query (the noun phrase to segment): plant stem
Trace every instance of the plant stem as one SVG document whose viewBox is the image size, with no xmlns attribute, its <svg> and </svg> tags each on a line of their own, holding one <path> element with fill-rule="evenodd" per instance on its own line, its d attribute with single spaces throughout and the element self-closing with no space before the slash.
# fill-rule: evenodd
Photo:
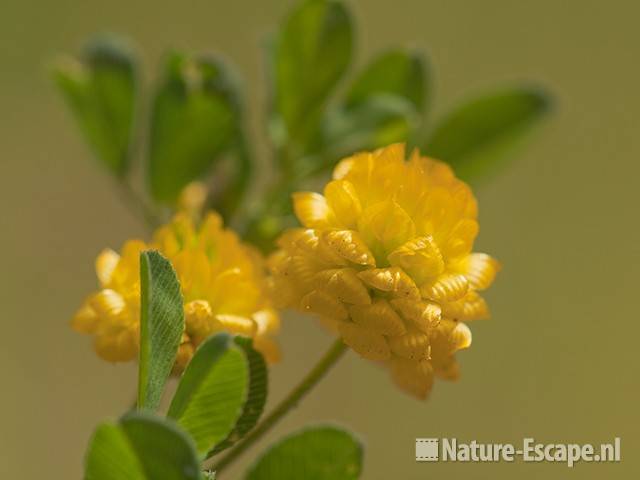
<svg viewBox="0 0 640 480">
<path fill-rule="evenodd" d="M 323 378 L 328 371 L 341 357 L 347 348 L 341 339 L 337 339 L 313 368 L 293 390 L 281 401 L 279 405 L 242 440 L 217 462 L 215 468 L 216 474 L 218 474 L 233 462 L 257 441 L 267 432 L 286 414 Z"/>
</svg>

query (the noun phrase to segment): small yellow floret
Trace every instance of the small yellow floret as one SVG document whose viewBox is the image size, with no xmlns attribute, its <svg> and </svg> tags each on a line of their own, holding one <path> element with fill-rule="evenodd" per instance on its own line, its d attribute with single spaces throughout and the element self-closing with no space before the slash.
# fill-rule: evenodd
<svg viewBox="0 0 640 480">
<path fill-rule="evenodd" d="M 471 332 L 463 322 L 489 317 L 488 306 L 478 292 L 490 286 L 499 268 L 498 262 L 485 254 L 471 252 L 478 229 L 476 200 L 467 184 L 458 179 L 446 164 L 420 156 L 416 150 L 406 162 L 404 145 L 393 145 L 374 152 L 359 153 L 340 162 L 334 170 L 333 180 L 326 185 L 324 193 L 300 192 L 293 195 L 294 210 L 303 227 L 286 231 L 278 242 L 280 249 L 269 259 L 272 287 L 282 305 L 317 314 L 355 351 L 366 358 L 386 363 L 396 384 L 406 391 L 422 399 L 429 394 L 434 376 L 453 380 L 460 374 L 454 353 L 471 345 Z"/>
<path fill-rule="evenodd" d="M 151 243 L 147 244 L 138 240 L 131 240 L 125 243 L 120 254 L 110 249 L 104 250 L 96 260 L 96 271 L 101 290 L 89 296 L 72 320 L 72 326 L 76 331 L 94 336 L 95 350 L 101 358 L 113 362 L 122 362 L 138 359 L 140 302 L 139 255 L 144 249 L 157 249 L 171 261 L 179 279 L 184 300 L 185 328 L 173 372 L 180 373 L 191 358 L 198 345 L 209 336 L 218 332 L 226 332 L 254 338 L 254 347 L 262 353 L 269 362 L 276 362 L 280 356 L 279 348 L 272 338 L 279 329 L 279 318 L 267 297 L 261 260 L 258 254 L 239 240 L 235 233 L 223 228 L 221 219 L 214 213 L 208 213 L 198 226 L 187 212 L 176 215 L 172 222 L 158 229 Z"/>
</svg>

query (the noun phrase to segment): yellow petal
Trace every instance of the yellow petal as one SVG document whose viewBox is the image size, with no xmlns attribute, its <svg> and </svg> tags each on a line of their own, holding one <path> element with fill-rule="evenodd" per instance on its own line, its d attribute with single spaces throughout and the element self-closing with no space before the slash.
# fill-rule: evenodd
<svg viewBox="0 0 640 480">
<path fill-rule="evenodd" d="M 117 328 L 110 328 L 99 333 L 94 340 L 94 347 L 97 354 L 105 360 L 112 362 L 124 362 L 133 360 L 137 357 L 138 349 L 138 335 L 136 329 L 126 327 L 124 328 L 121 327 Z"/>
<path fill-rule="evenodd" d="M 361 212 L 361 205 L 355 188 L 352 183 L 347 180 L 335 180 L 328 183 L 324 190 L 324 196 L 331 210 L 334 214 L 339 224 L 346 228 L 351 229 L 355 227 L 357 219 Z"/>
<path fill-rule="evenodd" d="M 479 227 L 477 221 L 470 219 L 463 219 L 458 222 L 452 230 L 448 239 L 442 248 L 443 256 L 448 259 L 456 258 L 468 255 L 471 251 L 473 244 L 478 233 Z"/>
<path fill-rule="evenodd" d="M 391 299 L 391 304 L 405 319 L 409 321 L 419 330 L 428 334 L 440 323 L 442 310 L 440 306 L 434 303 L 423 301 L 418 301 L 411 299 L 400 299 Z"/>
<path fill-rule="evenodd" d="M 404 391 L 420 399 L 426 399 L 432 389 L 434 377 L 431 365 L 428 360 L 418 361 L 414 361 L 397 357 L 393 357 L 390 362 L 391 376 L 395 384 Z"/>
<path fill-rule="evenodd" d="M 230 333 L 249 337 L 253 337 L 257 331 L 257 327 L 256 323 L 253 319 L 236 315 L 222 314 L 214 315 L 215 324 L 219 325 L 220 328 Z"/>
<path fill-rule="evenodd" d="M 126 306 L 124 299 L 118 292 L 110 289 L 104 289 L 89 298 L 89 304 L 98 317 L 112 318 L 117 317 L 122 314 Z"/>
<path fill-rule="evenodd" d="M 114 251 L 110 249 L 105 249 L 97 256 L 95 267 L 97 276 L 102 287 L 107 288 L 111 282 L 112 275 L 121 257 Z"/>
<path fill-rule="evenodd" d="M 434 236 L 438 242 L 442 235 L 452 227 L 452 223 L 456 220 L 454 213 L 451 211 L 452 199 L 451 193 L 445 187 L 434 187 L 424 198 L 415 218 L 418 234 Z"/>
<path fill-rule="evenodd" d="M 395 249 L 415 236 L 415 226 L 413 221 L 405 211 L 393 200 L 384 200 L 369 207 L 364 210 L 358 221 L 358 229 L 365 243 L 370 247 L 377 259 L 382 259 L 386 258 L 386 253 Z"/>
<path fill-rule="evenodd" d="M 439 302 L 448 302 L 457 300 L 461 298 L 467 293 L 469 285 L 466 277 L 461 274 L 451 274 L 447 273 L 442 275 L 435 280 L 421 286 L 420 291 L 423 297 Z"/>
<path fill-rule="evenodd" d="M 470 286 L 477 290 L 483 290 L 489 287 L 493 282 L 497 273 L 500 269 L 500 263 L 496 260 L 488 255 L 483 253 L 471 253 L 462 263 L 460 269 L 460 273 L 464 273 L 468 278 Z"/>
<path fill-rule="evenodd" d="M 419 292 L 412 279 L 401 269 L 397 267 L 391 267 L 389 268 L 371 269 L 362 271 L 358 273 L 359 278 L 367 285 L 373 288 L 386 292 L 393 293 L 396 298 L 418 299 L 420 298 Z"/>
<path fill-rule="evenodd" d="M 310 288 L 312 285 L 315 277 L 321 270 L 322 266 L 315 261 L 313 257 L 298 255 L 292 255 L 283 262 L 280 267 L 279 274 L 294 281 L 302 288 Z"/>
<path fill-rule="evenodd" d="M 487 303 L 476 291 L 470 290 L 462 299 L 452 302 L 445 302 L 442 306 L 443 314 L 448 317 L 456 320 L 465 321 L 479 320 L 489 318 L 490 315 Z"/>
<path fill-rule="evenodd" d="M 72 319 L 71 326 L 74 330 L 80 333 L 91 334 L 96 332 L 99 322 L 99 318 L 88 302 L 85 302 L 81 308 L 76 313 Z"/>
<path fill-rule="evenodd" d="M 417 284 L 422 284 L 429 278 L 441 274 L 444 269 L 444 263 L 442 255 L 438 247 L 432 237 L 428 236 L 413 238 L 389 254 L 388 259 L 391 265 L 398 266 L 408 273 Z"/>
<path fill-rule="evenodd" d="M 426 334 L 416 330 L 412 330 L 401 336 L 393 337 L 388 338 L 389 347 L 394 354 L 400 357 L 416 361 L 428 359 L 430 355 L 429 338 Z"/>
<path fill-rule="evenodd" d="M 265 308 L 253 314 L 252 318 L 257 325 L 257 331 L 256 335 L 259 336 L 274 334 L 278 332 L 280 328 L 280 319 L 278 314 L 273 308 Z"/>
<path fill-rule="evenodd" d="M 367 289 L 358 276 L 355 270 L 348 268 L 342 269 L 332 269 L 319 272 L 314 278 L 314 283 L 317 288 L 326 292 L 335 298 L 342 302 L 357 305 L 364 305 L 372 303 Z"/>
<path fill-rule="evenodd" d="M 185 327 L 186 331 L 189 335 L 203 340 L 207 336 L 212 333 L 211 326 L 212 328 L 213 313 L 209 302 L 205 300 L 195 300 L 185 304 L 184 308 L 185 322 Z"/>
<path fill-rule="evenodd" d="M 186 301 L 193 300 L 204 297 L 210 292 L 211 272 L 210 261 L 204 251 L 198 250 L 184 250 L 175 256 L 172 263 L 178 277 L 182 291 Z"/>
<path fill-rule="evenodd" d="M 455 351 L 468 348 L 472 342 L 472 335 L 470 330 L 467 325 L 463 323 L 459 323 L 452 332 L 451 336 L 451 340 L 453 347 Z"/>
<path fill-rule="evenodd" d="M 398 336 L 406 333 L 406 328 L 402 320 L 385 299 L 377 299 L 370 305 L 356 305 L 349 307 L 349 312 L 352 320 L 357 324 L 367 329 L 380 334 L 388 336 Z"/>
<path fill-rule="evenodd" d="M 345 307 L 333 296 L 321 291 L 314 290 L 302 298 L 300 302 L 300 309 L 305 312 L 314 313 L 326 317 L 332 318 L 336 320 L 346 320 L 348 317 L 348 313 Z"/>
<path fill-rule="evenodd" d="M 272 276 L 266 280 L 266 286 L 269 298 L 271 299 L 274 306 L 281 309 L 294 307 L 298 297 L 297 293 L 290 281 L 278 276 Z"/>
<path fill-rule="evenodd" d="M 326 228 L 335 224 L 335 217 L 325 198 L 320 194 L 313 192 L 298 192 L 293 194 L 294 211 L 298 219 L 305 227 L 312 228 Z"/>
<path fill-rule="evenodd" d="M 443 358 L 453 354 L 457 351 L 466 348 L 471 345 L 472 337 L 469 328 L 463 323 L 446 319 L 441 322 L 431 335 L 431 351 L 433 358 Z"/>
<path fill-rule="evenodd" d="M 211 291 L 207 294 L 214 313 L 234 314 L 244 316 L 250 316 L 255 310 L 255 306 L 261 296 L 260 285 L 244 272 L 237 268 L 232 268 L 223 272 L 215 277 Z"/>
<path fill-rule="evenodd" d="M 390 356 L 390 352 L 388 344 L 383 336 L 350 322 L 341 322 L 338 327 L 340 335 L 346 344 L 363 357 L 372 360 L 387 360 Z"/>
<path fill-rule="evenodd" d="M 453 355 L 448 356 L 436 359 L 434 358 L 431 362 L 433 367 L 434 373 L 437 377 L 444 380 L 453 381 L 458 380 L 460 376 L 460 368 L 458 363 Z"/>
<path fill-rule="evenodd" d="M 356 231 L 348 230 L 331 230 L 323 233 L 321 240 L 334 253 L 350 262 L 360 265 L 364 265 L 375 266 L 375 259 L 372 253 Z"/>
</svg>

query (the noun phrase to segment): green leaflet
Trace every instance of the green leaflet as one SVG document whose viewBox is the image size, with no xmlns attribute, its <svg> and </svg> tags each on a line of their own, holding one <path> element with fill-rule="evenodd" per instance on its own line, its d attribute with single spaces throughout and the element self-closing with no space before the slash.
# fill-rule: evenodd
<svg viewBox="0 0 640 480">
<path fill-rule="evenodd" d="M 173 54 L 167 60 L 162 83 L 154 98 L 151 121 L 148 174 L 152 194 L 157 201 L 171 204 L 176 200 L 183 187 L 192 181 L 206 174 L 221 157 L 235 142 L 239 132 L 239 101 L 231 77 L 222 63 L 208 58 L 192 58 L 179 54 Z"/>
<path fill-rule="evenodd" d="M 353 35 L 350 15 L 342 3 L 334 0 L 306 0 L 294 9 L 284 23 L 276 39 L 271 55 L 271 72 L 273 83 L 273 114 L 271 130 L 273 139 L 277 147 L 287 146 L 293 156 L 304 153 L 316 134 L 329 96 L 345 72 L 350 62 L 352 53 Z"/>
<path fill-rule="evenodd" d="M 143 251 L 140 256 L 141 303 L 140 349 L 139 366 L 138 409 L 154 410 L 158 407 L 166 381 L 173 366 L 184 328 L 183 305 L 178 279 L 169 261 L 156 251 Z"/>
<path fill-rule="evenodd" d="M 184 373 L 169 409 L 168 416 L 175 419 L 195 440 L 199 454 L 205 456 L 218 452 L 231 445 L 255 425 L 264 407 L 267 389 L 267 370 L 261 355 L 252 349 L 250 340 L 240 337 L 234 338 L 226 334 L 219 334 L 207 340 L 199 347 Z"/>
<path fill-rule="evenodd" d="M 54 80 L 76 119 L 83 134 L 98 158 L 117 176 L 122 176 L 127 172 L 130 162 L 134 113 L 136 101 L 137 79 L 137 60 L 131 49 L 124 40 L 113 36 L 103 36 L 95 39 L 88 44 L 80 58 L 64 57 L 55 66 L 53 72 Z"/>
<path fill-rule="evenodd" d="M 358 479 L 362 468 L 362 445 L 348 432 L 336 427 L 324 426 L 326 427 L 314 427 L 292 435 L 269 448 L 250 469 L 244 479 L 248 480 L 353 480 Z"/>
<path fill-rule="evenodd" d="M 200 478 L 200 465 L 191 439 L 171 422 L 148 414 L 135 413 L 126 415 L 117 423 L 104 423 L 99 426 L 91 439 L 85 462 L 85 480 L 195 480 Z"/>
<path fill-rule="evenodd" d="M 460 177 L 466 179 L 483 174 L 497 166 L 504 158 L 506 153 L 529 133 L 548 113 L 552 104 L 551 97 L 543 90 L 524 87 L 514 87 L 508 89 L 475 97 L 456 108 L 443 118 L 435 127 L 425 144 L 424 150 L 428 155 L 449 163 Z"/>
</svg>

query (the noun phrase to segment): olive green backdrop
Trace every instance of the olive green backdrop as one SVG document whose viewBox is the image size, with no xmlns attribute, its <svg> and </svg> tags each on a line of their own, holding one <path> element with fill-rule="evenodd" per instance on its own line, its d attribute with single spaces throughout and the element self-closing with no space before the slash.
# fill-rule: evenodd
<svg viewBox="0 0 640 480">
<path fill-rule="evenodd" d="M 503 478 L 639 478 L 640 421 L 638 279 L 640 256 L 638 216 L 640 41 L 637 24 L 640 8 L 635 1 L 394 0 L 351 1 L 357 15 L 359 66 L 373 53 L 397 43 L 427 48 L 436 70 L 437 94 L 434 110 L 442 112 L 460 95 L 517 79 L 534 79 L 550 87 L 560 99 L 556 115 L 533 144 L 510 168 L 477 187 L 482 227 L 477 249 L 495 254 L 505 265 L 489 296 L 494 319 L 473 324 L 474 346 L 461 354 L 463 378 L 455 384 L 438 383 L 428 403 L 417 402 L 394 389 L 385 372 L 349 353 L 323 384 L 265 440 L 270 441 L 309 422 L 335 421 L 352 427 L 367 443 L 364 479 Z M 93 258 L 105 246 L 119 247 L 125 239 L 146 233 L 119 201 L 106 174 L 92 160 L 67 111 L 46 77 L 46 64 L 56 52 L 77 50 L 88 34 L 106 29 L 129 34 L 143 49 L 148 81 L 167 47 L 224 53 L 243 75 L 255 113 L 265 106 L 262 49 L 266 35 L 292 2 L 285 0 L 185 1 L 3 0 L 0 10 L 0 286 L 1 312 L 0 369 L 0 479 L 80 479 L 83 452 L 92 429 L 101 419 L 121 413 L 134 398 L 135 366 L 112 366 L 96 359 L 89 341 L 68 329 L 68 320 L 84 295 L 94 288 Z M 527 435 L 546 442 L 604 442 L 622 436 L 621 464 L 580 464 L 571 470 L 560 464 L 487 464 L 415 463 L 413 438 L 431 436 L 495 442 L 516 441 Z M 273 369 L 271 402 L 281 397 L 328 345 L 331 339 L 309 319 L 289 315 L 283 325 L 284 362 Z M 264 442 L 243 459 L 243 468 Z M 239 477 L 239 468 L 224 478 Z"/>
</svg>

